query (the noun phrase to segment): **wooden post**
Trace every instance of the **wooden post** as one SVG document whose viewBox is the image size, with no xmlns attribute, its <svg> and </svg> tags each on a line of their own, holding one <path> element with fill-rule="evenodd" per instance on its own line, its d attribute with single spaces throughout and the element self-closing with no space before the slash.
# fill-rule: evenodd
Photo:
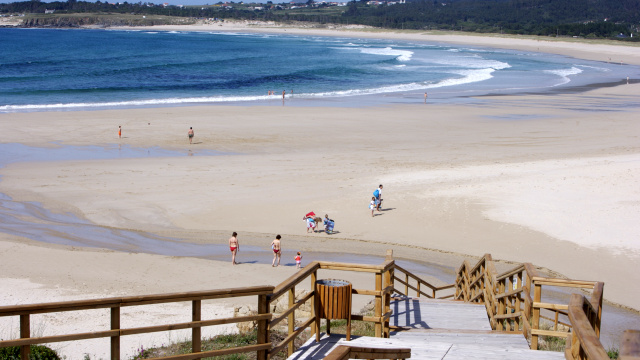
<svg viewBox="0 0 640 360">
<path fill-rule="evenodd" d="M 193 327 L 192 330 L 192 352 L 194 353 L 201 352 L 201 334 L 202 330 L 201 327 Z M 201 321 L 201 300 L 192 300 L 192 321 Z"/>
<path fill-rule="evenodd" d="M 409 286 L 408 288 L 409 281 L 409 277 L 408 273 L 405 273 L 405 294 L 408 298 L 409 294 Z"/>
<path fill-rule="evenodd" d="M 295 329 L 295 310 L 288 315 L 288 335 L 290 336 L 294 333 Z M 295 286 L 292 286 L 288 291 L 288 309 L 291 309 L 295 304 Z M 289 358 L 294 352 L 294 341 L 290 341 L 287 346 L 288 349 L 287 352 Z"/>
<path fill-rule="evenodd" d="M 378 293 L 375 297 L 375 317 L 380 318 L 382 315 L 382 298 L 380 294 L 382 287 L 382 273 L 375 273 L 375 291 Z M 382 337 L 382 321 L 375 322 L 375 337 Z"/>
<path fill-rule="evenodd" d="M 506 314 L 506 301 L 505 297 L 502 297 L 502 298 L 498 300 L 498 305 L 497 314 L 500 315 Z M 498 283 L 498 293 L 502 295 L 505 291 L 505 282 L 507 282 L 507 279 L 504 279 Z M 501 331 L 503 330 L 503 324 L 504 320 L 498 320 L 496 326 L 496 330 Z"/>
<path fill-rule="evenodd" d="M 384 298 L 384 315 L 390 311 L 390 293 L 385 293 Z M 388 319 L 383 322 L 383 338 L 389 338 L 390 334 L 389 321 Z M 384 273 L 384 283 L 383 288 L 387 289 L 386 288 L 391 285 L 391 274 L 389 270 Z M 419 287 L 419 280 L 418 285 Z"/>
<path fill-rule="evenodd" d="M 311 315 L 315 318 L 314 322 L 310 326 L 311 335 L 318 334 L 319 336 L 319 323 L 318 314 L 316 310 L 316 299 L 317 295 L 316 291 L 315 284 L 317 280 L 317 271 L 315 271 L 310 275 L 311 281 L 311 285 L 310 289 L 314 292 L 314 296 L 310 300 Z M 319 341 L 318 336 L 316 336 L 316 340 Z"/>
<path fill-rule="evenodd" d="M 540 308 L 533 308 L 532 327 L 534 329 L 539 329 Z M 538 303 L 541 302 L 541 285 L 534 283 L 534 297 L 533 301 Z M 531 350 L 538 350 L 538 335 L 532 333 L 531 338 Z M 577 335 L 575 338 L 577 339 Z"/>
<path fill-rule="evenodd" d="M 266 344 L 270 342 L 269 332 L 268 325 L 269 320 L 266 319 L 258 321 L 257 338 L 257 344 Z M 267 295 L 258 295 L 258 314 L 268 314 L 270 310 Z M 257 352 L 257 360 L 267 360 L 268 352 L 267 350 L 261 350 Z"/>
<path fill-rule="evenodd" d="M 20 338 L 25 339 L 30 338 L 30 314 L 25 314 L 20 316 Z M 30 345 L 24 345 L 20 347 L 20 354 L 22 360 L 29 360 L 31 355 L 30 350 Z"/>
<path fill-rule="evenodd" d="M 120 360 L 120 336 L 119 334 L 115 336 L 112 336 L 110 340 L 111 344 L 111 360 Z M 111 308 L 110 315 L 111 326 L 111 330 L 120 330 L 120 306 L 116 306 Z"/>
<path fill-rule="evenodd" d="M 523 286 L 523 273 L 522 271 L 517 274 L 516 281 L 516 288 L 520 290 Z M 521 295 L 522 294 L 518 294 L 517 296 L 516 294 L 516 304 L 515 302 L 516 310 L 517 312 L 522 310 Z M 518 319 L 517 323 L 518 329 L 522 328 L 524 325 L 523 326 L 523 321 L 524 315 L 523 317 L 522 312 Z"/>
</svg>

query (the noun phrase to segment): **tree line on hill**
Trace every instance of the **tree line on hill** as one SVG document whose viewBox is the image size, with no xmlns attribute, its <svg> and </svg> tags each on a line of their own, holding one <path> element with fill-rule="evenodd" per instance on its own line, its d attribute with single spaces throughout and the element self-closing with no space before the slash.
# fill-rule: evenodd
<svg viewBox="0 0 640 360">
<path fill-rule="evenodd" d="M 341 11 L 323 11 L 329 4 L 316 2 L 315 6 L 293 10 L 286 6 L 262 6 L 260 10 L 253 10 L 241 3 L 222 6 L 184 6 L 186 7 L 156 5 L 151 3 L 110 3 L 98 0 L 94 2 L 72 0 L 44 3 L 36 0 L 0 4 L 0 14 L 31 13 L 43 13 L 47 10 L 55 10 L 56 14 L 99 13 L 162 15 L 195 18 L 209 18 L 275 21 L 297 21 L 321 23 L 358 24 L 392 29 L 441 30 L 452 30 L 552 36 L 574 36 L 598 38 L 614 38 L 637 41 L 639 36 L 634 36 L 640 23 L 640 1 L 636 0 L 462 0 L 409 0 L 402 4 L 386 5 L 370 5 L 367 0 L 352 1 Z"/>
</svg>

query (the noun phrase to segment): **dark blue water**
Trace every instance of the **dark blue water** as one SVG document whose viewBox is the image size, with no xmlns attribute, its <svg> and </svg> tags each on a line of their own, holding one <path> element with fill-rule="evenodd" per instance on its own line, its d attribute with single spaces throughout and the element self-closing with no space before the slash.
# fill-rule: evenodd
<svg viewBox="0 0 640 360">
<path fill-rule="evenodd" d="M 22 29 L 0 28 L 0 112 L 62 109 L 155 106 L 201 103 L 239 102 L 257 103 L 282 98 L 282 91 L 286 90 L 288 99 L 355 102 L 354 97 L 376 96 L 377 103 L 420 99 L 427 90 L 430 97 L 449 98 L 490 93 L 537 91 L 565 86 L 614 81 L 640 74 L 637 68 L 626 65 L 599 63 L 551 55 L 473 47 L 385 40 L 227 33 L 96 30 Z M 278 95 L 267 95 L 271 89 Z"/>
</svg>

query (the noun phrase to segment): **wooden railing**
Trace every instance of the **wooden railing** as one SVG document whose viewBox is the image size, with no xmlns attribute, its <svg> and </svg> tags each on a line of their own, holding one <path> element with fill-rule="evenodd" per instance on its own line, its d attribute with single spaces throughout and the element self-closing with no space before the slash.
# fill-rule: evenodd
<svg viewBox="0 0 640 360">
<path fill-rule="evenodd" d="M 0 307 L 0 317 L 13 316 L 20 316 L 20 339 L 0 341 L 0 347 L 21 346 L 21 359 L 29 359 L 30 345 L 88 339 L 111 338 L 110 359 L 115 360 L 120 359 L 120 340 L 123 336 L 173 330 L 192 329 L 192 351 L 189 355 L 169 356 L 161 359 L 195 359 L 247 352 L 257 352 L 257 359 L 265 360 L 286 348 L 289 356 L 295 351 L 294 340 L 308 327 L 319 341 L 319 319 L 315 317 L 314 290 L 318 270 L 335 270 L 374 273 L 373 289 L 352 289 L 352 294 L 373 296 L 375 305 L 373 316 L 352 314 L 350 319 L 375 323 L 375 337 L 389 337 L 389 319 L 392 313 L 390 307 L 391 294 L 393 290 L 393 271 L 395 264 L 390 249 L 385 260 L 381 265 L 371 265 L 328 262 L 313 262 L 277 286 L 261 286 L 208 291 L 112 298 L 66 302 Z M 38 314 L 84 310 L 110 309 L 111 313 L 110 329 L 90 332 L 40 337 L 31 337 L 30 315 Z M 190 322 L 130 328 L 122 328 L 120 324 L 120 308 L 125 307 L 181 302 L 192 301 L 192 318 Z M 214 351 L 201 351 L 201 327 L 242 322 L 257 321 L 257 344 Z M 202 300 L 230 298 L 242 296 L 257 296 L 257 315 L 205 320 L 201 318 Z M 273 347 L 270 341 L 270 332 L 286 318 L 288 323 L 288 336 Z M 288 307 L 280 314 L 271 314 L 270 305 L 284 294 L 288 294 Z M 311 316 L 296 325 L 295 311 L 307 302 L 311 302 Z M 300 299 L 295 299 L 296 286 L 307 279 L 311 281 L 311 291 Z M 330 333 L 330 322 L 327 322 L 327 333 Z"/>
<path fill-rule="evenodd" d="M 392 292 L 409 296 L 409 289 L 415 291 L 417 297 L 437 298 L 438 293 L 455 287 L 455 294 L 439 297 L 485 304 L 492 329 L 520 333 L 531 340 L 531 349 L 537 349 L 539 336 L 567 337 L 570 347 L 564 352 L 568 360 L 599 359 L 604 350 L 598 340 L 602 314 L 603 282 L 570 280 L 542 277 L 531 264 L 526 263 L 498 275 L 490 254 L 486 254 L 473 267 L 465 260 L 458 270 L 455 283 L 438 287 L 432 285 L 396 264 L 390 249 L 381 265 L 370 265 L 328 262 L 313 262 L 277 286 L 264 286 L 182 293 L 139 296 L 0 307 L 0 317 L 20 316 L 20 339 L 0 341 L 0 347 L 21 346 L 21 359 L 29 359 L 29 345 L 97 338 L 111 338 L 111 360 L 120 360 L 120 340 L 122 336 L 192 328 L 192 353 L 188 355 L 170 356 L 161 359 L 194 359 L 256 351 L 258 360 L 265 360 L 286 348 L 289 356 L 295 351 L 294 341 L 307 327 L 319 341 L 320 335 L 314 292 L 319 270 L 334 270 L 372 273 L 374 277 L 373 289 L 352 289 L 352 294 L 374 297 L 374 315 L 351 314 L 351 320 L 373 322 L 376 337 L 389 337 L 391 312 L 390 304 Z M 85 310 L 110 309 L 111 319 L 109 330 L 31 338 L 30 316 L 36 314 Z M 192 301 L 192 318 L 189 322 L 122 329 L 120 325 L 120 308 L 125 307 Z M 257 344 L 228 349 L 201 352 L 201 327 L 244 322 L 257 321 Z M 202 300 L 256 295 L 258 306 L 257 315 L 228 318 L 203 320 L 201 314 Z M 570 304 L 555 304 L 542 302 L 542 286 L 581 288 L 593 290 L 589 302 L 581 295 L 573 294 Z M 274 347 L 270 342 L 270 332 L 286 318 L 288 323 L 288 336 Z M 270 304 L 288 293 L 288 307 L 280 314 L 271 314 Z M 311 302 L 311 316 L 296 324 L 295 311 L 307 302 Z M 295 298 L 296 286 L 306 280 L 310 281 L 312 290 L 300 299 Z M 640 333 L 632 332 L 629 352 L 640 348 Z M 540 319 L 554 321 L 554 330 L 540 330 Z M 573 333 L 558 330 L 558 323 L 573 329 Z M 569 324 L 559 322 L 559 315 L 569 316 Z M 554 318 L 542 316 L 542 310 L 555 314 Z M 330 321 L 326 322 L 326 332 L 330 333 Z M 431 290 L 431 295 L 423 291 L 424 286 Z M 404 285 L 404 292 L 399 289 L 395 284 Z"/>
<path fill-rule="evenodd" d="M 436 292 L 454 288 L 456 284 L 450 284 L 438 287 L 434 286 L 396 264 L 394 268 L 394 277 L 393 275 L 394 283 L 398 282 L 404 286 L 404 292 L 394 286 L 394 292 L 406 296 L 410 296 L 409 288 L 410 289 L 416 292 L 416 297 L 426 296 L 424 297 L 435 299 L 444 299 L 453 297 L 454 294 L 445 295 L 445 296 L 438 297 Z M 404 274 L 404 280 L 397 276 L 396 275 L 397 271 Z M 423 286 L 431 290 L 431 294 L 428 294 L 423 291 Z"/>
<path fill-rule="evenodd" d="M 121 337 L 131 335 L 183 329 L 192 329 L 192 353 L 197 353 L 197 357 L 188 357 L 192 359 L 224 355 L 233 353 L 258 352 L 258 359 L 266 359 L 266 353 L 271 347 L 267 335 L 267 323 L 271 316 L 266 307 L 260 305 L 266 304 L 267 296 L 273 292 L 274 286 L 258 286 L 241 288 L 192 292 L 124 297 L 40 304 L 10 306 L 0 307 L 0 317 L 13 316 L 20 316 L 20 339 L 0 341 L 0 347 L 21 346 L 21 360 L 29 359 L 30 353 L 30 345 L 101 338 L 110 338 L 111 343 L 110 347 L 111 359 L 120 359 L 120 345 Z M 95 309 L 110 309 L 110 329 L 99 331 L 31 338 L 30 323 L 31 315 L 38 314 L 90 310 Z M 192 304 L 192 319 L 188 322 L 123 329 L 120 325 L 121 318 L 120 313 L 121 308 L 166 303 L 185 302 L 189 300 Z M 201 352 L 201 327 L 242 322 L 258 321 L 258 344 L 228 349 Z M 227 318 L 203 320 L 201 316 L 202 300 L 219 299 L 245 296 L 258 296 L 258 315 Z M 183 356 L 168 356 L 162 359 L 187 359 Z"/>
<path fill-rule="evenodd" d="M 598 316 L 599 310 L 595 306 L 582 295 L 577 294 L 573 294 L 568 305 L 568 311 L 569 317 L 573 326 L 573 333 L 568 336 L 565 351 L 565 358 L 569 360 L 608 360 L 609 356 L 602 345 L 599 339 L 599 335 L 596 330 L 599 326 Z"/>
<path fill-rule="evenodd" d="M 564 323 L 559 320 L 560 315 L 568 316 L 569 304 L 559 304 L 542 302 L 542 292 L 543 286 L 552 287 L 565 287 L 592 290 L 591 301 L 594 311 L 589 315 L 596 335 L 599 337 L 602 309 L 603 282 L 572 280 L 544 277 L 539 275 L 538 271 L 529 263 L 525 263 L 501 274 L 498 274 L 490 254 L 485 254 L 473 267 L 466 261 L 459 267 L 456 277 L 456 287 L 455 299 L 471 302 L 484 303 L 493 330 L 521 333 L 531 340 L 531 349 L 537 350 L 539 336 L 566 337 L 571 333 L 567 331 L 559 331 L 558 326 L 563 325 L 570 330 L 573 322 Z M 553 321 L 553 330 L 546 330 L 540 329 L 541 319 Z M 552 312 L 553 317 L 543 316 L 541 311 Z"/>
<path fill-rule="evenodd" d="M 269 329 L 271 329 L 286 317 L 288 321 L 288 335 L 283 341 L 276 345 L 268 352 L 271 356 L 287 348 L 288 357 L 292 355 L 295 350 L 294 341 L 306 328 L 310 328 L 311 334 L 316 336 L 316 341 L 320 340 L 319 326 L 320 322 L 316 315 L 316 306 L 313 294 L 318 270 L 335 270 L 374 273 L 374 290 L 352 288 L 352 294 L 374 296 L 374 315 L 370 316 L 355 314 L 351 314 L 351 320 L 370 322 L 374 323 L 376 337 L 389 337 L 389 319 L 391 315 L 390 302 L 390 296 L 393 290 L 393 270 L 396 265 L 392 257 L 392 251 L 388 250 L 384 264 L 378 265 L 371 265 L 330 262 L 313 262 L 274 288 L 273 292 L 268 298 L 268 302 L 273 302 L 282 295 L 288 294 L 288 309 L 271 321 Z M 311 302 L 312 316 L 304 321 L 296 327 L 295 310 L 308 301 Z M 311 292 L 302 299 L 295 301 L 295 290 L 296 286 L 307 279 L 311 281 Z M 326 332 L 331 333 L 330 321 L 326 322 Z"/>
</svg>

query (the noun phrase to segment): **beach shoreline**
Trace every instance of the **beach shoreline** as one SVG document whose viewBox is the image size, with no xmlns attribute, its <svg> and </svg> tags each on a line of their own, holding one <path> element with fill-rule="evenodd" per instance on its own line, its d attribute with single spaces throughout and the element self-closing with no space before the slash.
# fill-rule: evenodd
<svg viewBox="0 0 640 360">
<path fill-rule="evenodd" d="M 285 251 L 334 251 L 383 257 L 385 249 L 393 249 L 397 257 L 456 269 L 464 258 L 477 258 L 488 252 L 501 261 L 499 271 L 509 269 L 513 263 L 528 262 L 572 279 L 605 281 L 605 299 L 639 311 L 640 289 L 627 287 L 640 279 L 638 271 L 640 220 L 640 129 L 635 120 L 640 112 L 640 84 L 624 84 L 576 93 L 545 95 L 487 96 L 462 104 L 406 104 L 357 108 L 274 106 L 196 106 L 86 111 L 14 113 L 0 114 L 4 142 L 55 150 L 67 146 L 128 146 L 143 149 L 161 148 L 182 152 L 185 156 L 94 159 L 66 159 L 34 162 L 14 161 L 0 169 L 0 193 L 8 195 L 8 207 L 38 202 L 54 214 L 70 213 L 101 228 L 153 233 L 199 244 L 225 244 L 232 231 L 238 231 L 240 244 L 260 247 L 270 259 L 269 244 L 275 234 L 282 234 Z M 239 256 L 240 265 L 197 258 L 145 254 L 133 246 L 126 252 L 39 243 L 24 234 L 24 227 L 0 233 L 1 305 L 117 295 L 135 295 L 257 285 L 275 285 L 294 273 L 295 265 L 275 268 Z M 467 41 L 477 45 L 564 54 L 599 61 L 604 57 L 640 65 L 640 48 L 603 45 L 568 47 L 563 43 L 492 40 L 477 41 L 461 36 L 432 37 L 420 34 L 405 40 L 449 42 Z M 337 235 L 306 234 L 301 216 L 310 211 L 336 219 Z M 367 208 L 373 189 L 384 183 L 384 210 L 372 218 Z M 248 31 L 299 32 L 290 28 L 262 29 L 214 25 L 220 31 Z M 211 27 L 179 27 L 152 28 L 169 31 L 211 31 Z M 301 34 L 345 36 L 345 32 L 301 30 Z M 56 222 L 35 212 L 36 221 L 45 226 Z M 195 131 L 194 144 L 188 144 L 187 131 L 192 125 Z M 402 35 L 375 33 L 366 36 L 395 38 Z M 204 150 L 221 152 L 213 156 L 197 154 Z M 124 132 L 121 139 L 116 134 L 120 124 Z"/>
<path fill-rule="evenodd" d="M 324 28 L 299 24 L 290 25 L 270 22 L 226 20 L 222 22 L 201 22 L 191 25 L 169 25 L 122 27 L 111 27 L 106 29 L 119 30 L 184 31 L 205 32 L 213 31 L 276 34 L 285 35 L 297 35 L 333 37 L 386 39 L 454 44 L 548 53 L 596 61 L 640 65 L 640 48 L 637 44 L 625 43 L 608 40 L 592 40 L 568 38 L 561 38 L 496 34 L 482 34 L 459 32 L 429 31 L 419 30 L 400 30 L 380 29 L 363 26 L 328 25 Z"/>
</svg>

